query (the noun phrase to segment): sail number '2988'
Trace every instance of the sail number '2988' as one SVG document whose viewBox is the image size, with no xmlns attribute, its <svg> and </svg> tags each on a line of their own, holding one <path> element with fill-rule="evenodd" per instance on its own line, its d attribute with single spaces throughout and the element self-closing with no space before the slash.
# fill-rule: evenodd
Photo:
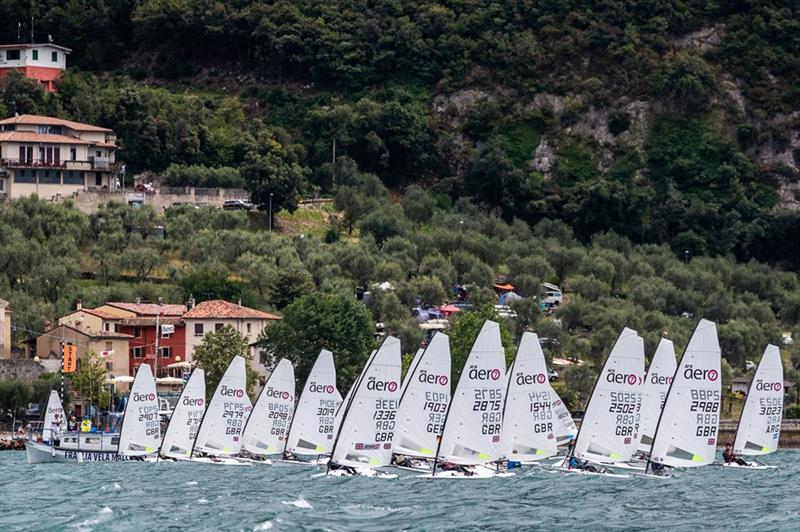
<svg viewBox="0 0 800 532">
<path fill-rule="evenodd" d="M 697 412 L 696 425 L 696 436 L 705 437 L 715 437 L 717 432 L 720 404 L 720 390 L 694 389 L 690 390 L 692 402 L 691 400 L 690 412 Z"/>
</svg>

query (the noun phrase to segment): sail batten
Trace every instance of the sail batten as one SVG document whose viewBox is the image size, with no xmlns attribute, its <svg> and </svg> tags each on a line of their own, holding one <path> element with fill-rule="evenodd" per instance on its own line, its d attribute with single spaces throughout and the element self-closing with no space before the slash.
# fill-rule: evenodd
<svg viewBox="0 0 800 532">
<path fill-rule="evenodd" d="M 784 392 L 783 387 L 783 368 L 779 348 L 774 345 L 768 345 L 760 361 L 748 390 L 747 397 L 741 415 L 734 443 L 734 452 L 738 454 L 755 456 L 775 452 L 779 442 L 782 418 Z"/>
</svg>

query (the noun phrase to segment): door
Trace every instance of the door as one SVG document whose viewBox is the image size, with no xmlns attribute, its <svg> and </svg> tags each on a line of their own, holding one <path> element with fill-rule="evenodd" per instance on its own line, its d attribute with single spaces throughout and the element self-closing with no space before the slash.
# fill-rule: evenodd
<svg viewBox="0 0 800 532">
<path fill-rule="evenodd" d="M 102 174 L 98 172 L 97 172 L 95 176 L 95 183 L 97 187 L 101 187 L 102 185 Z"/>
</svg>

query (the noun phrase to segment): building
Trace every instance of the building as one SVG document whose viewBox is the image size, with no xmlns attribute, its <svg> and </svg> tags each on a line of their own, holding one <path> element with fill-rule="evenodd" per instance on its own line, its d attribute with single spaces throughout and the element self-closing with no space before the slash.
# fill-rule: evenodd
<svg viewBox="0 0 800 532">
<path fill-rule="evenodd" d="M 55 92 L 54 82 L 66 68 L 66 56 L 71 53 L 70 49 L 50 43 L 40 44 L 22 44 L 0 45 L 0 80 L 13 71 L 18 71 L 27 78 L 35 80 L 41 84 L 47 92 Z"/>
<path fill-rule="evenodd" d="M 81 303 L 78 303 L 76 310 L 59 318 L 58 324 L 68 325 L 79 328 L 85 328 L 90 330 L 108 332 L 119 332 L 119 323 L 124 317 L 97 309 L 83 309 Z"/>
<path fill-rule="evenodd" d="M 92 351 L 99 355 L 104 359 L 109 378 L 117 376 L 130 374 L 128 351 L 130 336 L 122 333 L 101 331 L 77 327 L 72 325 L 60 324 L 35 338 L 35 355 L 39 357 L 41 363 L 50 371 L 57 371 L 61 364 L 62 352 L 62 345 L 72 345 L 76 346 L 78 361 L 84 358 L 87 352 Z"/>
<path fill-rule="evenodd" d="M 60 196 L 68 196 L 80 191 L 96 190 L 103 191 L 113 191 L 117 189 L 116 134 L 110 129 L 57 118 L 35 115 L 21 115 L 0 120 L 0 198 L 13 199 L 33 194 L 48 199 Z"/>
<path fill-rule="evenodd" d="M 268 375 L 268 370 L 261 361 L 260 352 L 255 345 L 259 335 L 266 326 L 280 318 L 272 314 L 222 300 L 212 300 L 200 303 L 188 310 L 183 316 L 187 331 L 186 340 L 187 361 L 191 361 L 195 349 L 202 341 L 206 333 L 219 330 L 228 325 L 234 328 L 247 339 L 250 349 L 251 367 L 261 375 Z"/>
<path fill-rule="evenodd" d="M 91 311 L 109 314 L 120 318 L 112 322 L 119 332 L 130 336 L 128 349 L 129 361 L 129 375 L 133 375 L 140 364 L 149 363 L 154 370 L 157 363 L 159 377 L 167 375 L 167 365 L 186 360 L 186 341 L 185 326 L 182 316 L 188 309 L 184 305 L 143 303 L 109 302 Z M 174 326 L 173 332 L 164 332 L 163 326 Z M 156 360 L 156 347 L 158 351 L 158 357 Z"/>
<path fill-rule="evenodd" d="M 7 359 L 11 358 L 11 311 L 8 310 L 9 302 L 2 299 L 0 299 L 0 359 Z"/>
</svg>

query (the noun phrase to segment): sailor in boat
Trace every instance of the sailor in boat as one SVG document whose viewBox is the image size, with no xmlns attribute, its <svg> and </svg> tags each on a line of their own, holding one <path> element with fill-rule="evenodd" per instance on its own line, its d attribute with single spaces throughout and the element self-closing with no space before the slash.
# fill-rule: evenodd
<svg viewBox="0 0 800 532">
<path fill-rule="evenodd" d="M 351 466 L 343 465 L 333 462 L 332 461 L 329 465 L 330 470 L 339 470 L 343 471 L 348 474 L 354 476 L 358 474 L 355 468 Z"/>
<path fill-rule="evenodd" d="M 732 447 L 730 443 L 726 444 L 726 445 L 722 455 L 723 459 L 726 464 L 735 463 L 741 466 L 747 466 L 751 465 L 733 452 Z"/>
<path fill-rule="evenodd" d="M 667 469 L 665 465 L 655 462 L 651 462 L 650 467 L 651 473 L 656 476 L 668 476 Z"/>
<path fill-rule="evenodd" d="M 586 460 L 581 460 L 574 455 L 569 458 L 567 466 L 569 470 L 570 469 L 584 470 L 589 472 L 598 473 L 605 473 L 608 471 L 604 468 L 592 465 Z"/>
<path fill-rule="evenodd" d="M 466 466 L 452 463 L 448 462 L 443 462 L 439 464 L 442 471 L 451 471 L 461 473 L 467 476 L 473 476 L 475 473 Z"/>
<path fill-rule="evenodd" d="M 61 419 L 60 414 L 56 413 L 52 421 L 51 420 L 50 432 L 52 443 L 52 445 L 56 447 L 60 445 L 62 420 Z"/>
</svg>

